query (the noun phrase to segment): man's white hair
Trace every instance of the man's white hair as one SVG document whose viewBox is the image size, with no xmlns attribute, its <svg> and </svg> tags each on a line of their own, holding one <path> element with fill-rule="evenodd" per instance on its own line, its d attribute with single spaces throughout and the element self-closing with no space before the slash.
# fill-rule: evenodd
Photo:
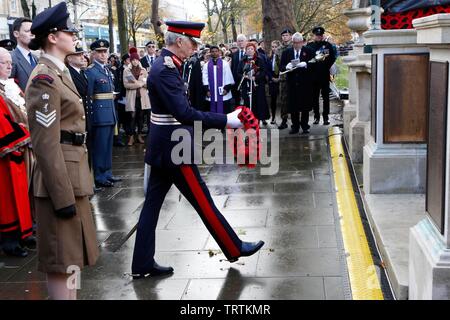
<svg viewBox="0 0 450 320">
<path fill-rule="evenodd" d="M 9 54 L 10 54 L 8 50 L 2 47 L 0 47 L 0 55 Z"/>
<path fill-rule="evenodd" d="M 304 39 L 301 33 L 297 32 L 292 36 L 292 41 L 304 41 Z"/>
<path fill-rule="evenodd" d="M 242 40 L 246 41 L 247 39 L 247 37 L 243 34 L 239 34 L 237 37 L 237 41 Z"/>
<path fill-rule="evenodd" d="M 176 44 L 176 40 L 179 38 L 185 39 L 189 39 L 188 37 L 180 34 L 168 31 L 168 32 L 165 33 L 165 44 L 166 46 L 170 46 Z"/>
</svg>

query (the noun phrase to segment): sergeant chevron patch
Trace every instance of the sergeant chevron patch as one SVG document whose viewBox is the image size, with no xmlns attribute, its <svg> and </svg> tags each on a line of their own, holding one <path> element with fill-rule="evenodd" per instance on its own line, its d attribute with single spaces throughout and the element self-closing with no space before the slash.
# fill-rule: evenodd
<svg viewBox="0 0 450 320">
<path fill-rule="evenodd" d="M 47 128 L 49 127 L 55 122 L 56 118 L 56 109 L 48 114 L 47 115 L 39 111 L 36 111 L 36 121 L 41 125 Z"/>
</svg>

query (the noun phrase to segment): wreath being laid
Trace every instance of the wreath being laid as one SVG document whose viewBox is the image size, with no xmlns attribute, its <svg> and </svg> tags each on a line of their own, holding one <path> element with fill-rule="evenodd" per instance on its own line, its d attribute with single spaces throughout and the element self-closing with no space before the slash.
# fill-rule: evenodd
<svg viewBox="0 0 450 320">
<path fill-rule="evenodd" d="M 238 117 L 243 124 L 243 128 L 235 131 L 231 129 L 228 130 L 227 138 L 229 145 L 233 152 L 234 158 L 238 161 L 238 165 L 241 167 L 245 166 L 253 169 L 260 158 L 260 132 L 259 121 L 250 109 L 244 106 L 238 106 L 235 110 L 242 109 Z"/>
</svg>

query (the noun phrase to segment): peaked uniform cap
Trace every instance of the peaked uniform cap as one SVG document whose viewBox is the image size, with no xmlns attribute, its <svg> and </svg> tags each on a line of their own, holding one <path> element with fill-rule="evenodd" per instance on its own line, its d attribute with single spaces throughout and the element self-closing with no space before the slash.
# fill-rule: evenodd
<svg viewBox="0 0 450 320">
<path fill-rule="evenodd" d="M 9 51 L 13 51 L 16 46 L 16 42 L 13 40 L 9 39 L 5 39 L 0 41 L 0 47 L 2 47 L 8 50 Z"/>
<path fill-rule="evenodd" d="M 69 12 L 68 12 L 66 2 L 60 2 L 60 3 L 52 7 L 45 10 L 37 15 L 34 19 L 32 23 L 31 29 L 31 33 L 37 36 L 44 36 L 52 32 L 61 31 L 76 33 L 80 32 L 75 27 L 71 21 Z"/>
<path fill-rule="evenodd" d="M 94 51 L 100 50 L 104 50 L 109 49 L 109 43 L 108 41 L 103 39 L 98 39 L 100 40 L 97 40 L 91 44 L 90 49 Z"/>
<path fill-rule="evenodd" d="M 188 37 L 193 41 L 199 44 L 201 44 L 200 37 L 201 37 L 201 33 L 205 26 L 205 24 L 204 23 L 200 23 L 184 21 L 168 21 L 165 23 L 168 27 L 167 31 L 183 35 Z"/>
</svg>

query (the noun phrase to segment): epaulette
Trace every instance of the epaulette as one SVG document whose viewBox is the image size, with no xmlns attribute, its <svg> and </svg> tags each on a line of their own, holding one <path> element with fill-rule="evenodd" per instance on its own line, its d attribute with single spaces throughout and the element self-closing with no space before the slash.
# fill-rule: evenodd
<svg viewBox="0 0 450 320">
<path fill-rule="evenodd" d="M 36 83 L 38 81 L 43 80 L 41 81 L 46 81 L 51 84 L 52 84 L 54 80 L 52 76 L 48 74 L 51 73 L 51 69 L 46 65 L 41 63 L 39 63 L 33 70 L 30 76 L 32 83 Z"/>
</svg>

